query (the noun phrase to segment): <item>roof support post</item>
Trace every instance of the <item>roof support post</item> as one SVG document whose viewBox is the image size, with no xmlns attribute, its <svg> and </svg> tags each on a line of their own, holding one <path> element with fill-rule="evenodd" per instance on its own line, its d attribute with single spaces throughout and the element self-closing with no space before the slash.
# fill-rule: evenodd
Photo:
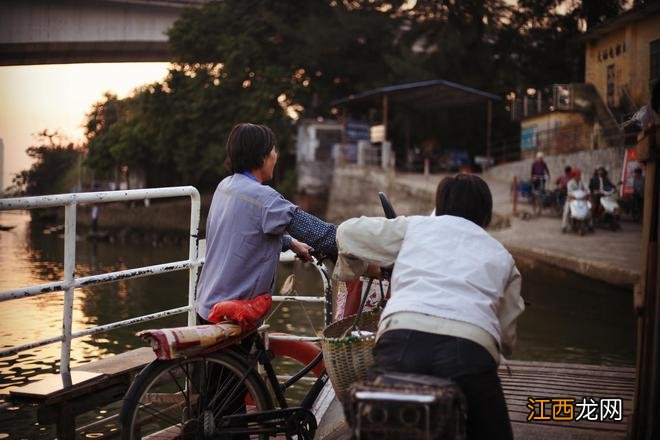
<svg viewBox="0 0 660 440">
<path fill-rule="evenodd" d="M 637 348 L 636 389 L 633 406 L 634 410 L 629 423 L 629 438 L 636 440 L 644 440 L 655 438 L 660 431 L 660 424 L 657 415 L 660 404 L 660 288 L 658 265 L 660 224 L 660 175 L 658 171 L 658 162 L 660 146 L 660 125 L 653 125 L 646 129 L 642 138 L 637 144 L 638 159 L 645 164 L 644 203 L 642 241 L 642 265 L 640 285 L 636 290 L 635 301 L 637 316 Z"/>
<path fill-rule="evenodd" d="M 487 103 L 487 116 L 486 139 L 486 152 L 487 162 L 488 162 L 487 166 L 490 166 L 491 154 L 491 149 L 492 127 L 492 100 L 488 98 Z"/>
<path fill-rule="evenodd" d="M 388 127 L 388 96 L 385 92 L 385 94 L 383 94 L 382 105 L 382 113 L 384 132 L 384 141 L 388 141 L 387 125 Z"/>
</svg>

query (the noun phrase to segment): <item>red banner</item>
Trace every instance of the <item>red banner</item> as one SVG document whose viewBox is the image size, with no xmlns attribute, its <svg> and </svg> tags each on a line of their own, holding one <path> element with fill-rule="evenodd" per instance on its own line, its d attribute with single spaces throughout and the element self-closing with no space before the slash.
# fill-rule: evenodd
<svg viewBox="0 0 660 440">
<path fill-rule="evenodd" d="M 633 186 L 634 170 L 640 166 L 637 160 L 637 150 L 634 148 L 626 148 L 624 156 L 623 167 L 621 179 L 622 183 L 620 190 L 620 197 L 630 197 L 633 193 Z"/>
</svg>

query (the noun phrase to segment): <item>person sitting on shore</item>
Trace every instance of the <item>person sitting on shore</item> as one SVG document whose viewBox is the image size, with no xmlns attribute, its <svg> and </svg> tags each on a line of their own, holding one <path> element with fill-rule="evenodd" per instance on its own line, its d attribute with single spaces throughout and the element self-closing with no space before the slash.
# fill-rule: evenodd
<svg viewBox="0 0 660 440">
<path fill-rule="evenodd" d="M 556 183 L 557 187 L 564 193 L 566 193 L 566 190 L 568 182 L 572 179 L 572 167 L 567 165 L 564 169 L 564 173 L 558 178 L 557 177 Z"/>
<path fill-rule="evenodd" d="M 592 218 L 597 219 L 603 209 L 600 202 L 601 197 L 606 193 L 613 190 L 615 187 L 608 177 L 607 171 L 604 166 L 601 165 L 596 168 L 594 175 L 591 179 L 589 185 L 589 189 L 591 193 L 592 201 L 593 205 L 592 210 Z"/>
<path fill-rule="evenodd" d="M 467 403 L 467 439 L 512 439 L 512 430 L 497 370 L 501 355 L 510 355 L 516 340 L 516 320 L 525 308 L 520 294 L 521 278 L 511 254 L 485 230 L 492 218 L 492 196 L 487 184 L 475 174 L 460 174 L 444 178 L 439 184 L 436 193 L 435 215 L 387 218 L 362 217 L 348 220 L 337 228 L 337 241 L 339 253 L 334 276 L 341 280 L 354 279 L 367 272 L 373 263 L 382 267 L 394 266 L 391 281 L 391 297 L 383 310 L 373 354 L 375 362 L 371 375 L 389 372 L 424 374 L 454 380 L 465 394 Z"/>
<path fill-rule="evenodd" d="M 568 231 L 568 227 L 570 214 L 570 201 L 574 199 L 573 193 L 578 190 L 587 191 L 586 187 L 581 178 L 581 170 L 576 167 L 571 170 L 572 178 L 567 184 L 567 198 L 564 207 L 562 220 L 561 229 L 564 233 Z M 589 218 L 589 228 L 592 229 L 591 220 Z"/>
</svg>

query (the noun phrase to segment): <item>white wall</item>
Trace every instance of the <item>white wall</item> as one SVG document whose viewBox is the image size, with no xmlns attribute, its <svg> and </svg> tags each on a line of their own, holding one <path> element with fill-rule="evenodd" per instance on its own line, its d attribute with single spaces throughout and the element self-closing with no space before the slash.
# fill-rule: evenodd
<svg viewBox="0 0 660 440">
<path fill-rule="evenodd" d="M 577 166 L 582 171 L 583 181 L 588 182 L 594 170 L 597 166 L 602 165 L 607 169 L 609 177 L 614 184 L 618 183 L 621 177 L 625 149 L 622 147 L 596 150 L 580 151 L 575 153 L 552 156 L 546 156 L 544 159 L 548 166 L 553 181 L 562 174 L 565 166 L 569 165 L 573 167 Z M 533 159 L 527 159 L 521 161 L 507 164 L 499 165 L 488 170 L 484 175 L 506 181 L 510 181 L 515 177 L 529 179 Z"/>
</svg>

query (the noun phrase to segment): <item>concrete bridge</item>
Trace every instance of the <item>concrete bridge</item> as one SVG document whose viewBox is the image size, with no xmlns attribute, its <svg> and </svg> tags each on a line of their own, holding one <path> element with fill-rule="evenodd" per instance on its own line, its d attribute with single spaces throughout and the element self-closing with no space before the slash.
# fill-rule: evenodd
<svg viewBox="0 0 660 440">
<path fill-rule="evenodd" d="M 168 49 L 166 31 L 180 15 L 184 7 L 200 5 L 209 0 L 2 0 L 0 4 L 0 65 L 18 65 L 105 62 L 168 61 L 172 58 Z"/>
</svg>

